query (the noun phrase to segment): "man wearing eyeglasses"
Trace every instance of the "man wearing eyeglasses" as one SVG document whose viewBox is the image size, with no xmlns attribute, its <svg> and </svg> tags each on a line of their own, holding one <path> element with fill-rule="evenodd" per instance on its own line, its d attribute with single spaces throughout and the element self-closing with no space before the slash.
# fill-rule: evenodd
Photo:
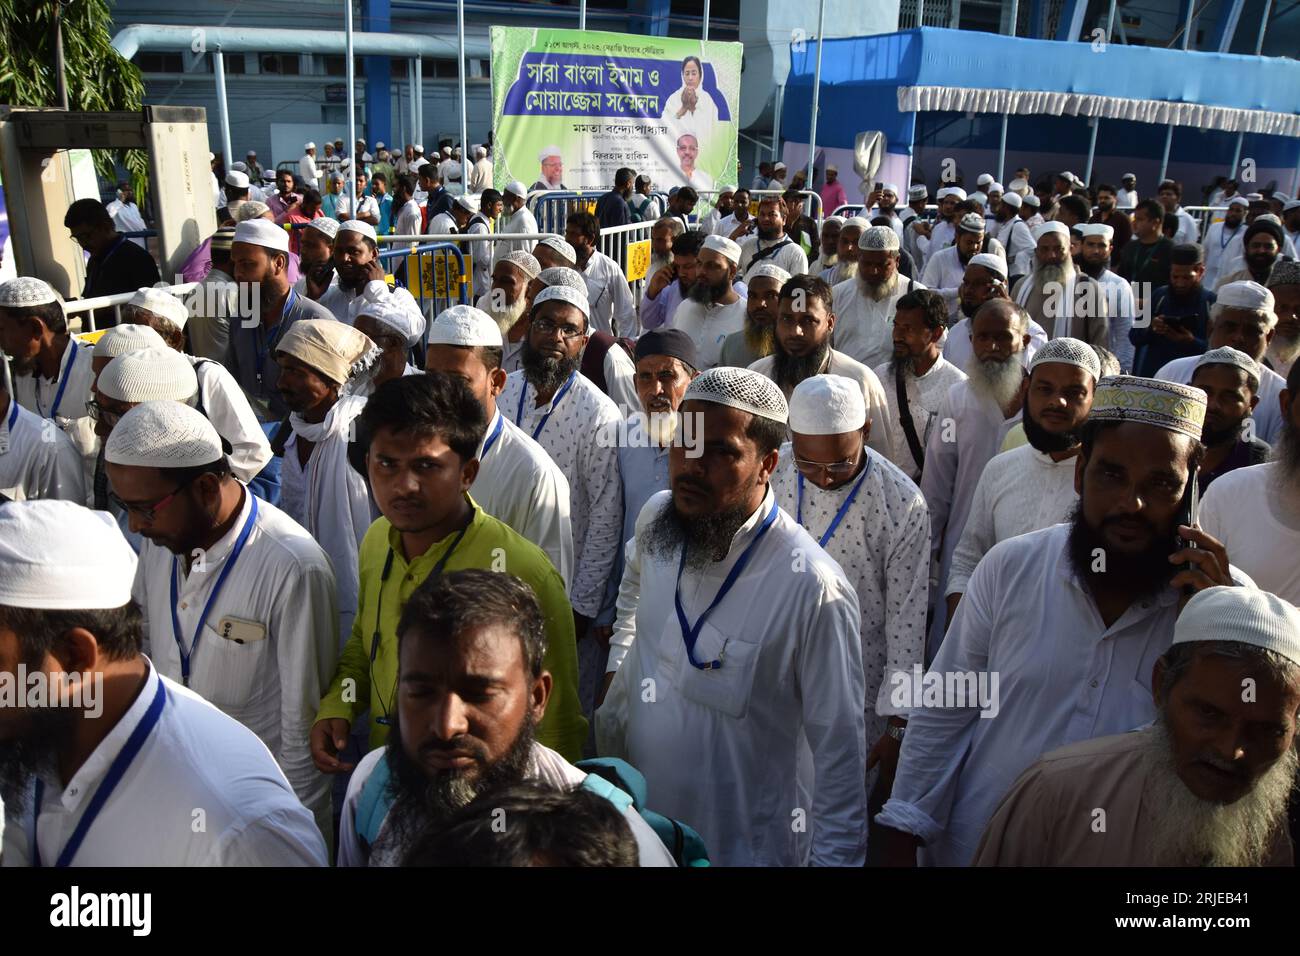
<svg viewBox="0 0 1300 956">
<path fill-rule="evenodd" d="M 923 663 L 928 599 L 930 529 L 928 509 L 917 487 L 900 469 L 864 444 L 873 428 L 858 383 L 837 374 L 808 377 L 794 389 L 790 401 L 791 445 L 785 446 L 771 484 L 778 504 L 810 533 L 839 565 L 857 592 L 861 613 L 860 633 L 865 684 L 864 712 L 868 771 L 880 770 L 868 777 L 869 818 L 882 807 L 891 790 L 908 711 L 893 700 L 893 689 Z"/>
</svg>

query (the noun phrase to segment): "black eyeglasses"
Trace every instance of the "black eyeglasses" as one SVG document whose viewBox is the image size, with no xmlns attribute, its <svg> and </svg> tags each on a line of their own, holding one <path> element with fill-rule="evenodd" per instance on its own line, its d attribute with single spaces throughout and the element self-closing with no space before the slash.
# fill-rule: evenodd
<svg viewBox="0 0 1300 956">
<path fill-rule="evenodd" d="M 194 475 L 167 495 L 153 502 L 140 504 L 133 504 L 125 502 L 113 490 L 108 493 L 109 499 L 120 509 L 136 516 L 142 521 L 148 524 L 152 524 L 160 511 L 173 501 L 186 487 L 200 476 Z"/>
<path fill-rule="evenodd" d="M 563 340 L 568 341 L 584 334 L 584 330 L 572 325 L 560 326 L 550 319 L 541 318 L 532 321 L 532 328 L 539 333 L 546 335 L 553 334 L 558 330 Z"/>
<path fill-rule="evenodd" d="M 125 412 L 110 409 L 95 400 L 91 400 L 86 403 L 87 414 L 94 422 L 102 422 L 108 425 L 115 425 Z"/>
</svg>

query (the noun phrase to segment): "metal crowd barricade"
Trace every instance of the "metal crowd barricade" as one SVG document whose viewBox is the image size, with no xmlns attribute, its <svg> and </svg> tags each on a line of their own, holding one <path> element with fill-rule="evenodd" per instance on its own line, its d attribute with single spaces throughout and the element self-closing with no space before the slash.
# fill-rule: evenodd
<svg viewBox="0 0 1300 956">
<path fill-rule="evenodd" d="M 1203 240 L 1209 227 L 1213 222 L 1222 220 L 1227 210 L 1228 206 L 1186 206 L 1182 208 L 1196 219 L 1199 231 L 1198 242 Z"/>
<path fill-rule="evenodd" d="M 610 189 L 597 190 L 538 190 L 530 192 L 526 198 L 526 206 L 536 217 L 539 233 L 555 233 L 563 236 L 568 213 L 579 211 L 594 212 L 596 201 Z"/>
<path fill-rule="evenodd" d="M 648 271 L 651 257 L 650 242 L 655 221 L 643 221 L 615 227 L 601 228 L 597 246 L 598 251 L 613 259 L 629 282 L 633 299 L 639 309 L 645 285 L 648 280 Z M 635 330 L 618 329 L 619 335 L 626 335 Z"/>
<path fill-rule="evenodd" d="M 82 328 L 75 330 L 77 334 L 87 334 L 96 332 L 94 314 L 96 310 L 112 308 L 115 323 L 121 323 L 120 307 L 128 303 L 136 292 L 132 291 L 112 295 L 66 301 L 64 305 L 64 311 L 67 318 L 70 332 L 77 321 L 81 322 Z M 188 295 L 201 287 L 202 283 L 195 282 L 172 285 L 160 284 L 154 287 L 166 291 L 180 298 Z M 78 315 L 83 317 L 79 320 L 75 319 Z"/>
<path fill-rule="evenodd" d="M 472 278 L 466 267 L 466 258 L 459 247 L 446 236 L 429 237 L 379 237 L 381 241 L 390 239 L 389 247 L 381 250 L 378 257 L 386 271 L 394 275 L 397 285 L 408 290 L 416 300 L 429 323 L 441 312 L 455 304 L 471 304 Z M 427 345 L 428 330 L 427 325 L 422 345 Z"/>
</svg>

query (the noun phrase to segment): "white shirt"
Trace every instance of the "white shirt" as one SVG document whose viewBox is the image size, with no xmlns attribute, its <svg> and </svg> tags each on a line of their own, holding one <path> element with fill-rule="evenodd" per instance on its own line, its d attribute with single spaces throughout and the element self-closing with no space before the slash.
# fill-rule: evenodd
<svg viewBox="0 0 1300 956">
<path fill-rule="evenodd" d="M 947 304 L 950 317 L 954 319 L 959 315 L 958 288 L 962 283 L 965 269 L 956 246 L 950 246 L 940 250 L 928 258 L 921 277 L 922 287 L 939 293 Z"/>
<path fill-rule="evenodd" d="M 1296 507 L 1295 487 L 1279 488 L 1283 478 L 1278 462 L 1268 462 L 1234 470 L 1215 479 L 1205 494 L 1200 511 L 1200 527 L 1223 543 L 1232 562 L 1253 578 L 1258 586 L 1294 604 L 1300 604 L 1300 564 L 1295 560 L 1300 551 L 1300 508 Z"/>
<path fill-rule="evenodd" d="M 811 481 L 803 481 L 802 526 L 819 542 L 850 495 L 854 500 L 824 548 L 840 567 L 857 593 L 861 615 L 862 656 L 865 681 L 866 745 L 869 751 L 883 734 L 889 716 L 907 716 L 907 709 L 896 706 L 889 700 L 890 676 L 899 672 L 910 677 L 913 666 L 923 664 L 928 606 L 929 553 L 929 512 L 914 482 L 884 458 L 868 449 L 864 451 L 871 470 L 836 489 L 824 490 Z M 787 514 L 799 516 L 799 473 L 794 467 L 791 445 L 786 445 L 771 483 L 777 502 Z M 861 478 L 862 485 L 855 494 L 854 489 Z"/>
<path fill-rule="evenodd" d="M 1225 277 L 1246 269 L 1244 241 L 1246 228 L 1242 228 L 1232 237 L 1223 253 L 1219 266 L 1216 282 L 1220 284 Z M 1279 257 L 1287 256 L 1293 259 L 1300 258 L 1300 254 L 1284 229 L 1283 236 L 1283 247 Z M 1210 283 L 1202 281 L 1206 288 L 1211 288 Z M 1217 284 L 1213 288 L 1218 289 Z"/>
<path fill-rule="evenodd" d="M 90 418 L 85 406 L 91 398 L 91 388 L 94 378 L 92 362 L 94 348 L 75 339 L 70 339 L 60 359 L 58 370 L 53 379 L 45 379 L 38 373 L 31 375 L 14 375 L 12 397 L 22 406 L 42 418 L 53 418 L 58 426 L 72 441 L 83 461 L 83 477 L 89 489 L 100 442 L 94 432 L 94 423 Z M 66 380 L 66 386 L 61 391 L 60 384 Z"/>
<path fill-rule="evenodd" d="M 568 480 L 546 451 L 498 410 L 489 423 L 478 452 L 480 468 L 469 493 L 485 512 L 502 521 L 545 552 L 568 587 L 574 579 L 574 547 L 570 508 L 570 492 Z M 501 432 L 485 456 L 483 448 L 500 422 Z"/>
<path fill-rule="evenodd" d="M 1260 389 L 1258 395 L 1259 400 L 1252 416 L 1255 424 L 1256 437 L 1270 445 L 1275 444 L 1281 432 L 1283 424 L 1278 395 L 1286 386 L 1286 380 L 1271 369 L 1260 365 Z M 1191 356 L 1170 361 L 1156 372 L 1155 377 L 1162 380 L 1189 385 L 1200 356 Z"/>
<path fill-rule="evenodd" d="M 1109 350 L 1116 355 L 1124 372 L 1132 370 L 1135 348 L 1129 338 L 1129 332 L 1133 325 L 1136 313 L 1135 299 L 1130 282 L 1107 268 L 1096 281 L 1101 282 L 1106 294 L 1106 307 L 1109 331 Z"/>
<path fill-rule="evenodd" d="M 641 406 L 635 383 L 636 370 L 635 363 L 622 346 L 615 344 L 607 350 L 602 361 L 602 370 L 607 388 L 607 393 L 625 418 L 628 414 L 640 410 Z"/>
<path fill-rule="evenodd" d="M 788 272 L 791 276 L 808 273 L 807 255 L 799 243 L 784 234 L 773 241 L 760 240 L 756 234 L 751 234 L 740 240 L 741 254 L 738 271 L 738 276 L 745 276 L 754 258 L 759 252 L 784 243 L 778 251 L 760 260 L 774 264 Z"/>
<path fill-rule="evenodd" d="M 735 214 L 731 213 L 717 221 L 714 226 L 713 234 L 719 235 L 730 238 L 733 232 L 742 225 L 745 225 L 753 221 L 753 217 L 748 218 L 742 222 L 736 218 Z"/>
<path fill-rule="evenodd" d="M 0 495 L 17 502 L 33 499 L 57 499 L 86 504 L 87 498 L 82 458 L 69 437 L 10 398 L 0 424 Z"/>
<path fill-rule="evenodd" d="M 1133 604 L 1107 629 L 1088 588 L 1070 566 L 1067 544 L 1070 525 L 1062 524 L 1001 542 L 990 551 L 976 569 L 931 671 L 938 674 L 977 674 L 997 675 L 997 715 L 982 720 L 978 706 L 929 706 L 912 709 L 891 798 L 876 822 L 918 836 L 927 843 L 920 860 L 931 865 L 968 866 L 993 810 L 1021 772 L 1046 752 L 1082 740 L 1127 731 L 1155 719 L 1150 680 L 1155 662 L 1171 644 L 1180 594 L 1170 587 Z"/>
<path fill-rule="evenodd" d="M 485 241 L 467 243 L 472 259 L 472 285 L 471 294 L 480 295 L 491 288 L 492 257 L 492 243 Z M 467 235 L 490 235 L 490 230 L 486 219 L 475 215 L 464 231 Z"/>
<path fill-rule="evenodd" d="M 324 833 L 330 824 L 330 779 L 317 771 L 310 757 L 308 735 L 322 697 L 332 678 L 339 646 L 335 575 L 325 554 L 307 532 L 268 502 L 257 500 L 257 521 L 210 611 L 197 650 L 191 651 L 190 689 L 251 729 L 270 749 L 302 802 L 314 813 Z M 172 627 L 170 589 L 173 576 L 181 579 L 184 565 L 166 548 L 144 539 L 132 593 L 145 617 L 146 648 L 161 674 L 179 682 L 182 676 L 181 659 Z M 214 545 L 178 584 L 177 614 L 186 648 L 191 650 L 199 618 L 251 512 L 254 496 L 244 489 L 242 510 L 228 533 Z M 243 644 L 220 636 L 227 620 L 246 638 Z M 247 639 L 260 631 L 262 638 Z"/>
<path fill-rule="evenodd" d="M 667 326 L 683 331 L 691 337 L 695 344 L 701 370 L 715 367 L 720 361 L 722 344 L 727 336 L 744 329 L 747 304 L 747 300 L 742 297 L 730 304 L 706 305 L 687 299 L 683 300 L 678 306 Z"/>
<path fill-rule="evenodd" d="M 199 401 L 203 412 L 221 437 L 230 442 L 232 449 L 229 455 L 233 475 L 246 484 L 259 474 L 273 457 L 269 441 L 257 419 L 245 394 L 229 371 L 219 362 L 199 359 L 186 355 L 194 367 L 199 387 Z"/>
<path fill-rule="evenodd" d="M 797 865 L 861 866 L 865 857 L 866 825 L 864 683 L 858 597 L 843 571 L 789 515 L 777 508 L 775 519 L 753 549 L 749 566 L 702 625 L 694 653 L 698 661 L 723 660 L 718 669 L 700 670 L 690 664 L 674 608 L 678 555 L 653 557 L 638 550 L 644 527 L 664 507 L 672 507 L 668 491 L 650 498 L 637 521 L 637 537 L 629 544 L 609 661 L 618 669 L 596 721 L 598 753 L 625 758 L 651 781 L 656 811 L 688 822 L 700 832 L 713 862 L 722 866 Z M 680 599 L 687 619 L 694 625 L 716 597 L 725 579 L 776 504 L 770 489 L 759 508 L 739 527 L 725 560 L 681 575 Z"/>
<path fill-rule="evenodd" d="M 373 848 L 365 847 L 356 830 L 356 814 L 364 786 L 387 749 L 380 747 L 367 754 L 359 762 L 349 781 L 340 819 L 338 866 L 343 867 L 382 866 L 398 866 L 406 847 L 392 845 L 386 819 L 381 825 Z M 554 789 L 570 790 L 580 786 L 588 774 L 568 762 L 558 753 L 538 743 L 534 743 L 529 764 L 523 775 L 524 780 L 541 784 Z M 650 826 L 630 806 L 623 812 L 638 846 L 639 866 L 672 867 L 676 865 L 671 855 Z"/>
<path fill-rule="evenodd" d="M 963 370 L 940 355 L 926 373 L 919 377 L 909 372 L 905 375 L 905 394 L 920 447 L 924 450 L 938 411 L 950 387 L 966 378 Z M 914 481 L 919 480 L 921 469 L 911 452 L 902 423 L 898 402 L 894 373 L 887 362 L 880 365 L 874 370 L 884 393 L 888 409 L 892 451 L 888 458 Z M 873 418 L 873 434 L 878 430 Z"/>
<path fill-rule="evenodd" d="M 585 268 L 580 270 L 587 285 L 591 312 L 589 323 L 590 328 L 614 335 L 635 337 L 638 331 L 635 302 L 632 298 L 628 282 L 620 266 L 608 256 L 595 250 L 589 259 Z"/>
<path fill-rule="evenodd" d="M 954 243 L 956 236 L 956 226 L 949 220 L 937 220 L 932 223 L 931 234 L 928 243 L 923 249 L 924 259 L 924 264 L 927 265 L 931 257 Z"/>
<path fill-rule="evenodd" d="M 318 188 L 318 180 L 319 174 L 315 160 L 312 155 L 306 153 L 299 159 L 299 175 L 310 188 Z"/>
<path fill-rule="evenodd" d="M 453 216 L 450 212 L 442 212 L 431 218 L 428 225 L 428 234 L 435 235 L 444 235 L 459 234 L 460 231 Z"/>
<path fill-rule="evenodd" d="M 522 206 L 503 221 L 499 229 L 500 234 L 531 234 L 535 235 L 539 232 L 537 220 L 527 206 Z M 513 251 L 525 251 L 531 253 L 536 243 L 536 239 L 526 240 L 504 240 L 494 243 L 497 259 L 503 258 Z"/>
<path fill-rule="evenodd" d="M 965 316 L 946 332 L 943 341 L 943 358 L 964 372 L 974 355 L 970 334 L 970 320 Z M 1022 364 L 1027 366 L 1039 348 L 1045 345 L 1049 339 L 1044 328 L 1031 318 L 1028 323 L 1029 343 L 1022 352 Z"/>
<path fill-rule="evenodd" d="M 1016 257 L 1026 252 L 1032 253 L 1036 246 L 1028 225 L 1018 215 L 1014 215 L 1004 223 L 994 223 L 992 227 L 994 236 L 1005 249 L 1008 263 L 1015 261 Z"/>
<path fill-rule="evenodd" d="M 164 686 L 166 697 L 157 722 L 96 817 L 71 863 L 88 867 L 157 866 L 328 866 L 324 839 L 261 740 L 189 690 L 165 678 L 151 665 L 144 685 L 135 700 L 64 787 L 57 774 L 40 774 L 45 787 L 36 827 L 42 864 L 51 867 L 62 852 L 112 765 Z M 33 812 L 30 808 L 5 829 L 3 861 L 6 866 L 32 865 Z"/>
<path fill-rule="evenodd" d="M 377 220 L 380 215 L 378 201 L 372 196 L 362 195 L 359 202 L 357 218 L 364 216 L 374 216 Z M 347 218 L 352 218 L 351 211 L 351 199 L 345 195 L 340 195 L 337 201 L 336 210 L 336 216 L 341 221 Z"/>
<path fill-rule="evenodd" d="M 350 312 L 351 305 L 360 293 L 355 290 L 346 288 L 339 284 L 336 275 L 317 301 L 319 305 L 326 309 L 339 321 L 350 326 L 353 321 Z M 303 293 L 305 297 L 305 284 Z"/>
<path fill-rule="evenodd" d="M 1117 207 L 1128 210 L 1135 208 L 1139 200 L 1138 194 L 1136 190 L 1126 190 L 1121 188 L 1116 192 Z"/>
<path fill-rule="evenodd" d="M 1246 225 L 1243 219 L 1235 229 L 1229 229 L 1224 221 L 1215 222 L 1208 228 L 1204 243 L 1205 271 L 1202 282 L 1204 288 L 1213 290 L 1221 273 L 1220 268 L 1224 261 L 1226 250 L 1237 237 L 1243 235 Z"/>
<path fill-rule="evenodd" d="M 860 293 L 856 276 L 835 285 L 832 291 L 832 302 L 837 321 L 832 334 L 833 347 L 872 369 L 889 360 L 893 353 L 892 332 L 896 302 L 905 294 L 914 289 L 925 289 L 924 285 L 899 274 L 893 294 L 878 302 Z"/>
<path fill-rule="evenodd" d="M 1074 485 L 1077 455 L 1058 461 L 1026 444 L 993 456 L 981 474 L 972 497 L 966 523 L 953 556 L 945 591 L 947 595 L 964 593 L 970 577 L 979 561 L 1000 541 L 1066 521 L 1078 498 Z"/>
<path fill-rule="evenodd" d="M 145 231 L 147 226 L 140 213 L 138 206 L 134 203 L 127 203 L 116 199 L 106 205 L 105 209 L 112 218 L 116 229 L 123 233 Z M 137 237 L 130 240 L 142 248 L 147 249 L 146 240 L 142 237 Z"/>
<path fill-rule="evenodd" d="M 470 193 L 479 194 L 491 186 L 493 179 L 493 164 L 489 158 L 483 157 L 473 163 L 470 172 L 468 184 Z"/>
<path fill-rule="evenodd" d="M 407 201 L 398 212 L 394 220 L 393 235 L 414 236 L 421 234 L 423 219 L 421 210 L 418 204 L 413 199 Z"/>
<path fill-rule="evenodd" d="M 497 406 L 531 438 L 545 417 L 545 424 L 535 439 L 547 452 L 569 482 L 570 510 L 576 565 L 569 589 L 573 610 L 592 618 L 600 609 L 607 580 L 622 538 L 621 483 L 617 462 L 616 428 L 622 417 L 615 404 L 593 383 L 577 372 L 570 388 L 556 407 L 555 400 L 536 408 L 536 390 L 520 370 L 510 374 Z M 520 395 L 524 400 L 521 420 L 519 416 Z"/>
<path fill-rule="evenodd" d="M 1185 210 L 1180 206 L 1173 211 L 1179 220 L 1179 227 L 1173 238 L 1174 244 L 1187 243 L 1198 243 L 1200 236 L 1199 223 Z"/>
</svg>

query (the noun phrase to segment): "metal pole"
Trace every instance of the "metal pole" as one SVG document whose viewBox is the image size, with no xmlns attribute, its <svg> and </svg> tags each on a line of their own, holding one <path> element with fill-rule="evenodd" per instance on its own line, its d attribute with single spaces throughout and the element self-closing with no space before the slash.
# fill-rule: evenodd
<svg viewBox="0 0 1300 956">
<path fill-rule="evenodd" d="M 780 143 L 780 128 L 785 84 L 778 84 L 774 102 L 772 144 L 771 148 L 772 162 L 776 162 L 779 155 Z"/>
<path fill-rule="evenodd" d="M 702 40 L 707 41 L 709 37 L 710 13 L 710 0 L 704 0 L 703 15 L 703 23 Z"/>
<path fill-rule="evenodd" d="M 460 136 L 462 175 L 462 184 L 468 186 L 468 176 L 465 171 L 468 167 L 470 153 L 467 134 L 467 113 L 465 72 L 466 68 L 465 47 L 464 0 L 457 0 L 458 63 L 460 120 Z M 585 19 L 585 0 L 584 1 L 584 21 Z"/>
<path fill-rule="evenodd" d="M 579 30 L 586 30 L 586 0 L 580 0 L 579 13 Z"/>
<path fill-rule="evenodd" d="M 359 212 L 359 202 L 356 186 L 356 173 L 360 158 L 355 152 L 356 134 L 355 103 L 355 80 L 353 46 L 353 16 L 351 0 L 344 0 L 346 51 L 345 50 L 346 79 L 348 94 L 348 116 L 349 138 L 353 151 L 349 168 L 348 194 L 350 198 L 350 208 L 352 216 L 356 218 Z"/>
<path fill-rule="evenodd" d="M 218 49 L 213 52 L 213 61 L 219 117 L 224 152 L 223 157 L 223 162 L 227 171 L 233 160 L 227 99 L 224 63 L 224 54 Z"/>
<path fill-rule="evenodd" d="M 916 0 L 916 18 L 915 27 L 919 28 L 923 26 L 925 0 Z"/>
<path fill-rule="evenodd" d="M 1006 147 L 1009 119 L 1008 114 L 1004 113 L 1001 118 L 1000 144 L 998 157 L 997 172 L 998 181 L 1002 182 L 1005 163 Z"/>
<path fill-rule="evenodd" d="M 407 60 L 407 71 L 409 88 L 408 92 L 410 119 L 409 137 L 407 141 L 413 145 L 418 142 L 417 138 L 418 121 L 415 70 L 416 60 Z"/>
<path fill-rule="evenodd" d="M 423 93 L 422 58 L 416 58 L 415 63 L 415 92 L 416 112 L 415 135 L 414 143 L 424 144 L 423 119 Z"/>
<path fill-rule="evenodd" d="M 1167 127 L 1167 131 L 1163 151 L 1159 176 L 1158 181 L 1163 182 L 1166 178 L 1168 163 L 1171 147 L 1173 132 L 1173 126 L 1172 124 Z"/>
<path fill-rule="evenodd" d="M 809 150 L 806 179 L 806 188 L 812 188 L 814 180 L 814 167 L 819 99 L 824 33 L 825 0 L 819 0 L 819 10 L 817 36 L 817 49 L 811 115 L 811 122 L 809 138 Z"/>
<path fill-rule="evenodd" d="M 1012 0 L 1010 7 L 1009 28 L 1008 35 L 1013 37 L 1016 36 L 1018 23 L 1018 10 L 1019 4 L 1018 0 Z M 1112 0 L 1112 10 L 1114 1 Z"/>
<path fill-rule="evenodd" d="M 1085 183 L 1090 184 L 1092 180 L 1092 173 L 1100 121 L 1099 117 L 1093 117 L 1088 120 L 1091 127 L 1090 141 L 1085 170 L 1085 174 L 1084 179 Z"/>
<path fill-rule="evenodd" d="M 57 91 L 60 107 L 63 111 L 68 111 L 69 106 L 66 83 L 64 54 L 62 32 L 62 11 L 63 3 L 59 0 L 54 1 L 55 49 L 55 72 Z"/>
</svg>

